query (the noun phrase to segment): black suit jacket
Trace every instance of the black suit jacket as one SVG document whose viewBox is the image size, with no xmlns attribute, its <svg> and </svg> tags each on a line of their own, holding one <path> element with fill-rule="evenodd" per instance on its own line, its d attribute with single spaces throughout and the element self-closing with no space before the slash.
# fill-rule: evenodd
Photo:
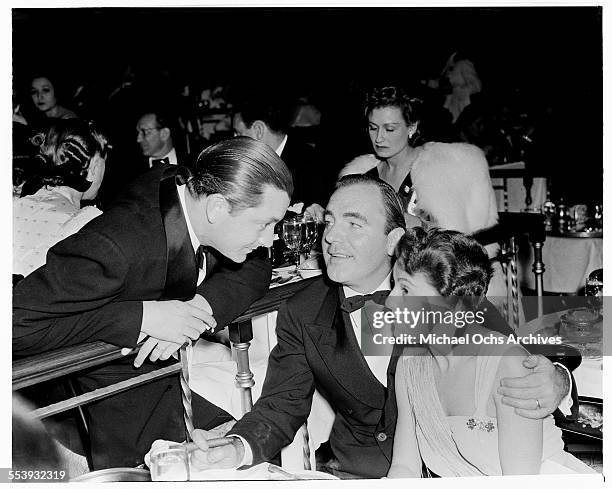
<svg viewBox="0 0 612 489">
<path fill-rule="evenodd" d="M 281 158 L 292 172 L 294 184 L 294 190 L 291 203 L 303 202 L 307 206 L 313 203 L 318 203 L 324 206 L 327 202 L 332 192 L 335 181 L 335 175 L 330 177 L 322 160 L 314 149 L 309 145 L 303 142 L 297 137 L 291 134 L 288 137 L 286 144 L 281 154 Z"/>
<path fill-rule="evenodd" d="M 271 353 L 261 396 L 252 410 L 235 425 L 231 432 L 243 436 L 253 450 L 254 464 L 270 459 L 284 446 L 291 442 L 296 432 L 308 417 L 315 387 L 329 402 L 337 413 L 330 437 L 331 447 L 343 471 L 368 477 L 381 477 L 387 474 L 391 459 L 396 418 L 395 396 L 393 391 L 396 357 L 392 357 L 388 370 L 387 390 L 371 373 L 354 337 L 348 316 L 344 317 L 339 308 L 340 287 L 320 279 L 290 299 L 279 310 L 277 325 L 278 344 Z M 346 341 L 338 341 L 343 335 Z"/>
<path fill-rule="evenodd" d="M 15 286 L 13 300 L 13 354 L 28 355 L 64 346 L 98 340 L 133 348 L 139 335 L 142 317 L 142 300 L 190 300 L 196 292 L 197 275 L 194 254 L 176 187 L 185 177 L 187 170 L 181 167 L 162 165 L 146 173 L 131 184 L 123 195 L 103 214 L 49 250 L 46 264 Z M 239 266 L 217 255 L 213 274 L 199 286 L 197 292 L 208 299 L 220 329 L 230 322 L 267 291 L 272 269 L 265 258 L 252 257 Z"/>
<path fill-rule="evenodd" d="M 326 398 L 336 413 L 330 437 L 330 445 L 342 471 L 368 478 L 379 478 L 386 475 L 390 467 L 397 414 L 397 408 L 394 389 L 397 362 L 402 350 L 398 345 L 394 348 L 387 371 L 387 389 L 378 381 L 370 370 L 354 336 L 348 315 L 340 310 L 341 287 L 322 278 L 289 299 L 279 310 L 277 321 L 278 344 L 271 353 L 262 393 L 251 412 L 244 416 L 230 432 L 242 436 L 253 450 L 253 462 L 258 463 L 274 457 L 280 449 L 290 443 L 298 429 L 308 418 L 315 388 Z M 485 323 L 489 328 L 507 335 L 512 331 L 493 306 L 487 302 L 485 307 Z"/>
</svg>

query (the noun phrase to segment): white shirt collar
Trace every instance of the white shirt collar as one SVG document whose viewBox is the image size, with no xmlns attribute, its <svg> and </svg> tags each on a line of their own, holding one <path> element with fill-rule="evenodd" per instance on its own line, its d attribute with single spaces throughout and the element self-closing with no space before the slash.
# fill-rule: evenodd
<svg viewBox="0 0 612 489">
<path fill-rule="evenodd" d="M 185 199 L 186 185 L 177 185 L 177 190 L 182 211 L 185 217 L 186 222 L 191 243 L 193 247 L 195 253 L 198 249 L 201 244 L 194 231 L 192 226 L 190 222 L 189 216 L 187 212 Z"/>
<path fill-rule="evenodd" d="M 167 154 L 161 157 L 149 157 L 149 166 L 151 167 L 153 163 L 154 160 L 162 159 L 164 158 L 168 158 L 169 160 L 169 164 L 173 165 L 177 165 L 178 163 L 177 156 L 175 148 L 172 148 Z"/>
<path fill-rule="evenodd" d="M 364 293 L 362 292 L 358 292 L 354 290 L 347 286 L 343 286 L 343 290 L 346 298 L 351 297 L 358 295 L 363 295 L 381 290 L 391 290 L 391 271 L 382 282 L 377 288 L 369 292 Z"/>
<path fill-rule="evenodd" d="M 284 150 L 286 143 L 288 139 L 288 135 L 285 135 L 281 143 L 275 151 L 278 156 L 281 156 L 283 150 Z"/>
</svg>

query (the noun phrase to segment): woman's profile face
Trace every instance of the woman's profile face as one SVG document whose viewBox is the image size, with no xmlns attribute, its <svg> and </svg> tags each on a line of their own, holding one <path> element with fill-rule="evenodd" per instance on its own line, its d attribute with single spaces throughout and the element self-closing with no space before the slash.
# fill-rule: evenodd
<svg viewBox="0 0 612 489">
<path fill-rule="evenodd" d="M 430 282 L 426 274 L 421 272 L 417 272 L 409 275 L 400 264 L 396 263 L 393 269 L 394 286 L 392 291 L 390 292 L 390 296 L 398 297 L 399 296 L 426 297 L 438 297 L 441 295 Z"/>
<path fill-rule="evenodd" d="M 46 112 L 54 108 L 57 104 L 54 87 L 50 80 L 44 77 L 40 77 L 32 80 L 31 89 L 30 93 L 33 102 L 37 109 Z"/>
<path fill-rule="evenodd" d="M 416 128 L 408 125 L 404 117 L 400 108 L 395 106 L 374 108 L 368 115 L 368 132 L 374 150 L 377 156 L 382 159 L 388 159 L 393 157 L 405 150 L 408 145 L 409 138 Z"/>
</svg>

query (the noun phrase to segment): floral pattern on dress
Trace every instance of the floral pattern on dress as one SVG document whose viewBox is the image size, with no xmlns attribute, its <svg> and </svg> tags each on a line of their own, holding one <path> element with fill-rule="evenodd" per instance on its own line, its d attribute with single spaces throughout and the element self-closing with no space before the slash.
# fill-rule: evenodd
<svg viewBox="0 0 612 489">
<path fill-rule="evenodd" d="M 470 430 L 479 429 L 477 430 L 485 431 L 489 433 L 495 430 L 495 424 L 491 421 L 484 421 L 476 419 L 472 417 L 473 418 L 469 418 L 466 424 Z"/>
</svg>

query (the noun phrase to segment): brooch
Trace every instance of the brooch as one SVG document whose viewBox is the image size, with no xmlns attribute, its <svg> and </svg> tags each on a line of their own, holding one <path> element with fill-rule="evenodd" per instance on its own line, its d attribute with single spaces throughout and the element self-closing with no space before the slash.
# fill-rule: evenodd
<svg viewBox="0 0 612 489">
<path fill-rule="evenodd" d="M 489 432 L 494 431 L 495 427 L 494 423 L 490 421 L 486 422 L 474 419 L 475 418 L 469 418 L 466 424 L 470 430 L 478 429 L 484 431 Z"/>
</svg>

